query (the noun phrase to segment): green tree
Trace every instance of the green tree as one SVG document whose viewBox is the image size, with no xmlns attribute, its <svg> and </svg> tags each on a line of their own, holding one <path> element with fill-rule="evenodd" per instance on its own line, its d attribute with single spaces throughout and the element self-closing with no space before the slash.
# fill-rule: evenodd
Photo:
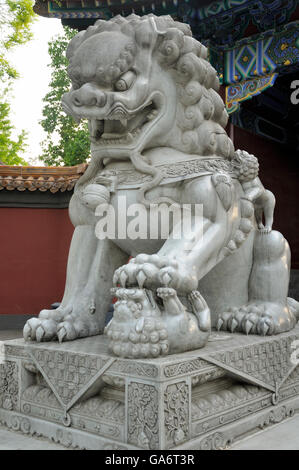
<svg viewBox="0 0 299 470">
<path fill-rule="evenodd" d="M 17 136 L 16 140 L 12 137 L 12 133 L 14 129 L 11 123 L 9 118 L 10 112 L 10 106 L 7 102 L 0 100 L 0 161 L 8 165 L 27 165 L 29 164 L 18 155 L 23 152 L 25 147 L 25 137 L 26 139 L 25 131 L 23 131 Z"/>
<path fill-rule="evenodd" d="M 16 164 L 26 165 L 27 164 L 20 156 L 26 146 L 26 134 L 23 130 L 17 137 L 13 137 L 14 131 L 14 127 L 10 120 L 10 97 L 13 80 L 19 77 L 17 70 L 13 67 L 9 61 L 8 56 L 9 51 L 13 48 L 29 41 L 32 36 L 30 28 L 35 17 L 33 10 L 33 0 L 0 0 L 0 99 L 0 160 L 4 163 L 13 165 Z"/>
<path fill-rule="evenodd" d="M 34 19 L 35 15 L 33 11 L 33 0 L 0 0 L 0 77 L 3 83 L 4 82 L 12 78 L 18 77 L 18 74 L 16 70 L 9 62 L 7 58 L 7 52 L 14 47 L 26 43 L 31 39 L 32 35 L 30 28 Z"/>
<path fill-rule="evenodd" d="M 42 143 L 43 154 L 39 158 L 48 165 L 61 166 L 72 166 L 84 162 L 89 157 L 90 147 L 88 127 L 86 122 L 76 123 L 71 117 L 64 114 L 61 107 L 61 96 L 70 89 L 71 83 L 67 73 L 67 68 L 68 62 L 65 53 L 69 40 L 78 32 L 66 27 L 64 29 L 64 35 L 60 35 L 49 42 L 49 53 L 51 60 L 50 66 L 52 69 L 51 80 L 49 86 L 50 90 L 43 99 L 45 105 L 43 109 L 43 119 L 41 124 L 47 135 L 46 139 Z"/>
</svg>

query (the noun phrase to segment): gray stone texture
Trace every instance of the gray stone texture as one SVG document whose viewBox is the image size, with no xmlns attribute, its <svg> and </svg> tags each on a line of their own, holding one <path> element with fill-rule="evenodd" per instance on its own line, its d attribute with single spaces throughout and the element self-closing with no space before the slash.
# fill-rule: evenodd
<svg viewBox="0 0 299 470">
<path fill-rule="evenodd" d="M 191 36 L 190 28 L 168 17 L 132 16 L 97 21 L 94 26 L 74 37 L 68 46 L 69 74 L 74 87 L 61 99 L 64 110 L 75 118 L 89 120 L 92 158 L 88 169 L 77 183 L 68 209 L 75 228 L 69 254 L 65 292 L 60 306 L 55 310 L 43 310 L 25 323 L 23 339 L 7 341 L 1 345 L 0 382 L 0 421 L 14 431 L 45 436 L 70 448 L 103 449 L 191 449 L 225 449 L 244 436 L 292 417 L 299 410 L 299 374 L 296 351 L 299 340 L 299 302 L 287 296 L 289 285 L 290 249 L 282 234 L 272 230 L 275 199 L 258 178 L 258 159 L 243 150 L 236 151 L 225 130 L 229 116 L 218 93 L 219 81 L 216 72 L 207 60 L 207 49 Z M 133 204 L 140 204 L 148 217 L 153 203 L 202 205 L 203 209 L 199 219 L 191 215 L 192 229 L 174 238 L 176 223 L 171 225 L 168 238 L 163 238 L 161 231 L 155 237 L 151 235 L 152 222 L 146 226 L 146 237 L 121 236 L 102 238 L 99 226 L 108 203 L 115 212 L 117 221 L 122 220 L 118 207 L 124 196 L 126 215 Z M 105 328 L 105 320 L 112 294 L 117 297 L 113 318 Z M 122 227 L 130 229 L 127 218 Z"/>
<path fill-rule="evenodd" d="M 222 332 L 213 332 L 206 347 L 198 350 L 154 359 L 125 359 L 111 356 L 108 351 L 108 340 L 102 335 L 64 343 L 51 342 L 39 344 L 34 342 L 25 343 L 23 339 L 5 341 L 0 344 L 1 355 L 0 364 L 0 422 L 12 430 L 31 435 L 41 435 L 70 448 L 105 449 L 188 449 L 195 450 L 228 448 L 243 437 L 292 417 L 299 410 L 299 371 L 292 362 L 291 357 L 294 342 L 299 340 L 299 325 L 293 331 L 272 337 L 249 336 Z"/>
</svg>

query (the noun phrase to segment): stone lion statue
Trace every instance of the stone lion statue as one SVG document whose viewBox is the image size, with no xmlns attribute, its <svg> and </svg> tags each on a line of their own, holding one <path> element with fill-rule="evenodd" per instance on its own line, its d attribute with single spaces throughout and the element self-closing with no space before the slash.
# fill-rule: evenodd
<svg viewBox="0 0 299 470">
<path fill-rule="evenodd" d="M 70 217 L 75 228 L 69 254 L 65 292 L 61 305 L 57 310 L 42 310 L 38 317 L 30 319 L 24 327 L 24 338 L 38 341 L 69 340 L 103 333 L 113 285 L 113 293 L 118 298 L 114 317 L 105 329 L 112 353 L 125 357 L 150 357 L 204 347 L 212 326 L 222 330 L 271 336 L 294 328 L 299 316 L 298 302 L 287 297 L 289 280 L 290 254 L 288 243 L 279 232 L 271 230 L 274 205 L 270 205 L 266 230 L 259 230 L 254 207 L 255 199 L 267 193 L 257 178 L 258 166 L 254 162 L 252 171 L 245 154 L 236 151 L 225 130 L 229 118 L 218 92 L 219 84 L 216 72 L 207 59 L 207 49 L 192 37 L 189 26 L 175 21 L 169 16 L 129 16 L 125 18 L 118 16 L 108 21 L 99 20 L 85 31 L 79 32 L 70 42 L 67 52 L 72 89 L 62 97 L 63 109 L 77 120 L 88 119 L 92 154 L 88 169 L 78 182 L 69 207 Z M 147 214 L 155 206 L 177 207 L 199 205 L 202 209 L 201 217 L 191 214 L 192 231 L 178 238 L 170 236 L 176 227 L 174 222 L 170 225 L 168 238 L 150 236 L 150 223 L 146 237 L 128 237 L 125 228 L 125 236 L 103 238 L 96 236 L 96 227 L 102 215 L 101 208 L 112 207 L 116 211 L 122 197 L 125 201 L 124 211 L 137 204 L 142 205 Z M 251 188 L 257 188 L 253 195 L 248 197 Z M 262 228 L 262 213 L 258 222 Z"/>
</svg>

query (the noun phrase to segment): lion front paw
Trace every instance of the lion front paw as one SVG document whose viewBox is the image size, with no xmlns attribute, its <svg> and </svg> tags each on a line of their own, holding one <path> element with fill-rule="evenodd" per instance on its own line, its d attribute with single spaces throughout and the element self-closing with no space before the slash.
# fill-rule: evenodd
<svg viewBox="0 0 299 470">
<path fill-rule="evenodd" d="M 92 336 L 100 333 L 100 327 L 94 316 L 90 315 L 93 313 L 90 305 L 88 310 L 89 314 L 85 313 L 83 316 L 81 308 L 77 308 L 77 310 L 71 306 L 65 308 L 60 306 L 57 310 L 42 310 L 38 317 L 34 317 L 28 320 L 25 325 L 23 331 L 23 335 L 26 342 L 30 340 L 40 342 L 58 340 L 61 342 L 89 336 Z"/>
<path fill-rule="evenodd" d="M 189 292 L 197 287 L 197 280 L 196 276 L 192 276 L 185 271 L 183 267 L 179 265 L 178 260 L 164 256 L 140 254 L 135 258 L 131 260 L 128 264 L 121 267 L 115 271 L 113 280 L 114 286 L 119 284 L 123 287 L 137 285 L 141 288 L 145 287 L 150 288 L 155 288 L 161 286 L 167 287 L 182 291 Z"/>
<path fill-rule="evenodd" d="M 57 338 L 57 327 L 59 322 L 63 321 L 63 318 L 71 312 L 71 309 L 64 308 L 61 306 L 57 309 L 54 310 L 42 309 L 38 317 L 34 317 L 29 319 L 26 323 L 23 329 L 23 336 L 26 342 L 30 340 L 39 342 L 46 341 L 50 341 Z"/>
<path fill-rule="evenodd" d="M 23 334 L 25 341 L 32 340 L 39 342 L 46 341 L 50 341 L 56 337 L 57 331 L 57 322 L 52 319 L 46 319 L 33 317 L 28 320 L 25 325 L 23 329 Z"/>
<path fill-rule="evenodd" d="M 79 318 L 75 316 L 69 315 L 64 321 L 58 324 L 57 329 L 57 335 L 59 342 L 66 341 L 74 340 L 78 338 L 93 336 L 99 334 L 100 332 L 99 324 L 91 316 L 90 318 L 86 317 Z"/>
</svg>

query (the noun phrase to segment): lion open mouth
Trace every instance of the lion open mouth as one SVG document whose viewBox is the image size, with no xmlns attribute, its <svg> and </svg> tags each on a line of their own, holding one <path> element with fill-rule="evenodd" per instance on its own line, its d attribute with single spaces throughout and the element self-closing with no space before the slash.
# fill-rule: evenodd
<svg viewBox="0 0 299 470">
<path fill-rule="evenodd" d="M 89 124 L 90 140 L 98 145 L 119 145 L 132 143 L 152 121 L 156 118 L 159 113 L 157 108 L 151 100 L 144 108 L 137 112 L 133 113 L 127 112 L 123 107 L 117 106 L 112 110 L 106 118 L 102 120 L 94 119 L 89 119 Z"/>
</svg>

